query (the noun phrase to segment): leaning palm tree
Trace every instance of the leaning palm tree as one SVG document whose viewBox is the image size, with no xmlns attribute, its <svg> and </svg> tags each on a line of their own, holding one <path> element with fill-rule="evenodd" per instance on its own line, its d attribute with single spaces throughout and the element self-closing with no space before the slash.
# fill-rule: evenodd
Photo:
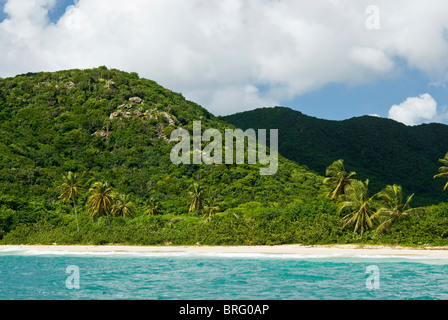
<svg viewBox="0 0 448 320">
<path fill-rule="evenodd" d="M 113 206 L 112 207 L 112 215 L 115 216 L 121 216 L 126 219 L 126 216 L 131 216 L 132 218 L 135 214 L 135 206 L 133 202 L 131 201 L 130 196 L 126 194 L 124 194 L 116 196 L 116 200 Z"/>
<path fill-rule="evenodd" d="M 95 182 L 89 190 L 91 195 L 88 199 L 87 204 L 86 204 L 89 212 L 92 217 L 106 215 L 108 220 L 109 227 L 111 226 L 110 221 L 109 214 L 110 214 L 114 204 L 114 200 L 112 188 L 110 186 L 107 182 Z"/>
<path fill-rule="evenodd" d="M 369 197 L 368 189 L 369 179 L 364 183 L 358 180 L 354 180 L 347 188 L 343 203 L 341 202 L 338 212 L 348 211 L 349 212 L 343 219 L 344 224 L 343 229 L 349 225 L 354 225 L 354 232 L 359 232 L 361 236 L 365 231 L 373 226 L 373 224 L 370 215 L 372 214 L 374 197 Z"/>
<path fill-rule="evenodd" d="M 349 186 L 355 179 L 357 175 L 356 172 L 352 172 L 346 173 L 344 166 L 344 160 L 341 159 L 334 162 L 329 166 L 327 167 L 326 172 L 326 177 L 323 182 L 326 186 L 332 189 L 327 195 L 327 197 L 330 196 L 333 200 L 337 200 L 338 196 L 345 195 L 347 186 Z"/>
<path fill-rule="evenodd" d="M 440 178 L 440 177 L 444 178 L 448 178 L 448 152 L 443 159 L 439 159 L 439 162 L 443 164 L 443 166 L 439 168 L 439 174 L 435 175 L 434 178 Z M 443 190 L 445 191 L 448 187 L 448 181 L 445 185 Z"/>
<path fill-rule="evenodd" d="M 203 202 L 204 191 L 202 187 L 197 183 L 195 181 L 191 187 L 191 191 L 189 192 L 190 198 L 188 205 L 189 207 L 188 212 L 199 212 L 204 207 Z"/>
<path fill-rule="evenodd" d="M 162 207 L 160 202 L 156 199 L 152 197 L 151 197 L 148 202 L 148 208 L 145 213 L 145 215 L 158 215 L 162 213 Z"/>
<path fill-rule="evenodd" d="M 402 216 L 416 211 L 416 209 L 410 208 L 410 203 L 413 197 L 413 193 L 411 196 L 407 197 L 406 202 L 403 203 L 402 187 L 398 185 L 389 185 L 381 191 L 375 196 L 381 200 L 381 207 L 371 216 L 372 220 L 382 220 L 376 230 L 378 233 L 382 233 L 388 230 L 392 224 L 394 222 Z"/>
<path fill-rule="evenodd" d="M 80 197 L 80 193 L 83 189 L 84 191 L 82 178 L 77 175 L 77 174 L 70 171 L 70 172 L 63 176 L 63 183 L 58 187 L 62 192 L 58 198 L 62 198 L 64 203 L 69 200 L 72 201 L 76 218 L 77 230 L 79 233 L 79 225 L 76 206 L 76 198 Z"/>
</svg>

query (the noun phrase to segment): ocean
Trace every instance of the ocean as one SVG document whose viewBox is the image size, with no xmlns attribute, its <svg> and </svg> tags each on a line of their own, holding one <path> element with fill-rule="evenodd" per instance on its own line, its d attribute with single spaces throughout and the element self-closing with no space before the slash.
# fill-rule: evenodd
<svg viewBox="0 0 448 320">
<path fill-rule="evenodd" d="M 429 257 L 341 256 L 304 256 L 289 254 L 212 254 L 180 253 L 116 253 L 42 252 L 20 249 L 0 250 L 0 300 L 231 300 L 419 300 L 448 299 L 448 261 Z"/>
</svg>

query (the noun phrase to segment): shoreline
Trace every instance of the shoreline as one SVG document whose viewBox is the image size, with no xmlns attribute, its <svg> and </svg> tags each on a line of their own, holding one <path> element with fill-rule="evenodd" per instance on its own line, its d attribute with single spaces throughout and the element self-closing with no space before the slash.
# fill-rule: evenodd
<svg viewBox="0 0 448 320">
<path fill-rule="evenodd" d="M 310 256 L 323 255 L 351 256 L 360 255 L 418 257 L 448 258 L 448 247 L 427 247 L 419 248 L 383 246 L 351 245 L 330 245 L 308 246 L 294 244 L 292 245 L 262 246 L 130 246 L 108 245 L 0 245 L 0 252 L 13 249 L 35 251 L 42 253 L 48 252 L 73 253 L 137 253 L 135 254 L 166 253 L 231 254 L 281 254 L 310 255 Z"/>
</svg>

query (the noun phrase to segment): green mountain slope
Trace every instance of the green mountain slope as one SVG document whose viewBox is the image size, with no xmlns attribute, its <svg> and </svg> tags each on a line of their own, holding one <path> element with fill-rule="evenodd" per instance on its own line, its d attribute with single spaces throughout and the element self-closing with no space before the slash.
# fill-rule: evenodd
<svg viewBox="0 0 448 320">
<path fill-rule="evenodd" d="M 438 159 L 443 157 L 448 150 L 448 126 L 440 124 L 426 124 L 413 127 L 406 126 L 393 120 L 367 116 L 355 118 L 343 121 L 333 121 L 318 119 L 284 107 L 258 109 L 223 117 L 224 120 L 240 128 L 279 128 L 279 152 L 284 156 L 301 164 L 305 165 L 321 174 L 325 174 L 325 169 L 329 164 L 338 159 L 344 159 L 347 169 L 356 171 L 360 178 L 369 178 L 374 192 L 378 191 L 387 184 L 400 184 L 407 193 L 415 193 L 414 205 L 436 204 L 446 199 L 447 195 L 442 192 L 444 182 L 432 177 L 438 172 L 439 165 Z"/>
<path fill-rule="evenodd" d="M 244 211 L 257 206 L 276 207 L 293 204 L 306 206 L 330 201 L 322 200 L 325 193 L 321 177 L 306 168 L 280 157 L 278 173 L 272 176 L 259 176 L 259 165 L 173 165 L 170 160 L 170 152 L 174 143 L 167 141 L 173 129 L 181 127 L 191 132 L 193 120 L 201 120 L 203 129 L 214 128 L 221 130 L 232 127 L 211 114 L 207 110 L 175 93 L 135 74 L 101 68 L 86 70 L 72 70 L 49 73 L 28 74 L 0 80 L 0 238 L 23 223 L 32 224 L 38 221 L 69 215 L 73 227 L 73 206 L 58 199 L 60 192 L 57 188 L 64 174 L 69 171 L 86 173 L 87 189 L 92 182 L 104 180 L 110 182 L 117 192 L 131 195 L 133 201 L 136 205 L 136 217 L 142 216 L 147 208 L 149 199 L 154 198 L 160 201 L 164 214 L 186 215 L 188 211 L 189 191 L 194 181 L 217 195 L 220 215 L 242 207 Z M 80 217 L 87 217 L 85 206 L 88 195 L 87 190 L 78 201 Z"/>
</svg>

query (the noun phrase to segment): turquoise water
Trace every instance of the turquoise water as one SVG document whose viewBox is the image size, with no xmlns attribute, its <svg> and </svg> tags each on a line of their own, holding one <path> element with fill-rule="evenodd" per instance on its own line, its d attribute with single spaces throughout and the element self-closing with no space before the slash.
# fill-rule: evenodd
<svg viewBox="0 0 448 320">
<path fill-rule="evenodd" d="M 385 299 L 448 299 L 448 261 L 433 259 L 422 257 L 417 259 L 373 257 L 316 257 L 289 255 L 216 255 L 194 254 L 134 254 L 114 253 L 110 254 L 42 253 L 19 250 L 0 250 L 0 299 L 37 299 L 41 300 L 64 299 L 107 299 L 222 300 L 274 300 Z M 66 284 L 67 278 L 72 275 L 66 272 L 68 266 L 76 266 L 79 270 L 79 289 L 68 289 Z M 373 265 L 377 267 L 379 277 L 374 281 L 379 284 L 379 289 L 373 289 L 366 284 L 370 274 L 366 273 L 366 268 Z"/>
</svg>

